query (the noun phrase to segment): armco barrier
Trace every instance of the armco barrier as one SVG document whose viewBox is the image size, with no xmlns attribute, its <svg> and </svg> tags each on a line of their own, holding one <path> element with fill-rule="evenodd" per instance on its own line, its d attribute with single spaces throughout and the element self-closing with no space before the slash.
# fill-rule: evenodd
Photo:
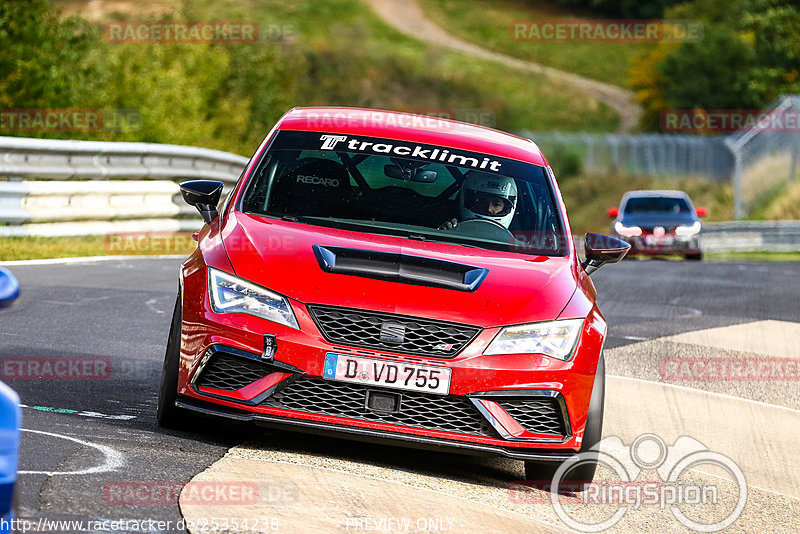
<svg viewBox="0 0 800 534">
<path fill-rule="evenodd" d="M 0 175 L 12 180 L 35 177 L 59 180 L 80 179 L 214 179 L 231 183 L 237 179 L 248 159 L 231 153 L 193 147 L 144 143 L 76 141 L 6 137 L 0 137 Z"/>
<path fill-rule="evenodd" d="M 202 224 L 194 209 L 187 206 L 180 198 L 177 182 L 186 179 L 215 179 L 224 181 L 229 188 L 237 180 L 248 160 L 244 157 L 220 151 L 184 146 L 141 143 L 75 141 L 0 137 L 0 236 L 64 236 L 138 232 L 172 232 L 198 229 Z M 706 252 L 753 251 L 800 251 L 800 221 L 739 221 L 704 224 L 703 240 Z"/>
<path fill-rule="evenodd" d="M 800 252 L 800 221 L 788 220 L 781 221 L 738 221 L 705 223 L 701 235 L 701 240 L 704 252 L 709 253 L 750 252 Z M 583 235 L 573 235 L 579 254 L 584 254 Z"/>
<path fill-rule="evenodd" d="M 706 252 L 744 252 L 753 251 L 776 252 L 785 252 L 800 251 L 800 221 L 734 221 L 721 223 L 705 223 L 702 235 L 703 245 Z"/>
<path fill-rule="evenodd" d="M 0 137 L 0 180 L 0 207 L 0 236 L 21 236 L 25 235 L 56 236 L 100 234 L 119 232 L 173 231 L 197 229 L 201 226 L 198 214 L 181 200 L 177 182 L 186 179 L 220 179 L 229 187 L 236 181 L 247 162 L 247 158 L 220 151 L 184 146 L 137 143 L 74 141 Z"/>
</svg>

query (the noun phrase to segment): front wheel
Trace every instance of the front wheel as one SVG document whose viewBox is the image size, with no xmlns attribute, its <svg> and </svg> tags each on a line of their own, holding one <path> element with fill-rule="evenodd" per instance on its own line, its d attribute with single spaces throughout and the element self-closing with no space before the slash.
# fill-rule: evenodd
<svg viewBox="0 0 800 534">
<path fill-rule="evenodd" d="M 598 465 L 599 451 L 594 450 L 597 454 L 586 454 L 601 440 L 604 409 L 605 375 L 604 357 L 601 352 L 599 359 L 589 406 L 586 425 L 581 448 L 577 454 L 583 454 L 583 459 L 576 467 L 569 470 L 561 477 L 561 481 L 574 484 L 589 484 L 593 479 Z M 561 464 L 556 462 L 525 461 L 525 472 L 527 480 L 551 480 Z"/>
<path fill-rule="evenodd" d="M 179 291 L 175 306 L 165 355 L 158 400 L 157 413 L 157 422 L 162 428 L 175 429 L 180 427 L 187 418 L 187 413 L 174 405 L 177 399 L 178 373 L 180 354 L 181 330 L 182 317 L 181 296 Z"/>
<path fill-rule="evenodd" d="M 699 261 L 703 259 L 703 254 L 701 253 L 692 253 L 694 254 L 689 254 L 685 255 L 685 260 L 690 260 Z"/>
</svg>

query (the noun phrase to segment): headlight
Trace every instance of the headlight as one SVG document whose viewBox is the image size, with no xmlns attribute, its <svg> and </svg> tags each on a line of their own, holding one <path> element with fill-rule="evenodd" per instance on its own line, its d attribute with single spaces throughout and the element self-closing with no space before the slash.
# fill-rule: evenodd
<svg viewBox="0 0 800 534">
<path fill-rule="evenodd" d="M 286 298 L 271 291 L 234 276 L 215 269 L 209 268 L 209 290 L 212 309 L 218 313 L 244 313 L 252 315 L 297 329 L 299 327 L 290 305 Z"/>
<path fill-rule="evenodd" d="M 527 324 L 503 328 L 491 343 L 484 353 L 488 355 L 495 354 L 526 354 L 533 353 L 542 354 L 566 361 L 570 359 L 583 325 L 584 319 L 572 319 L 548 322 Z"/>
<path fill-rule="evenodd" d="M 701 229 L 701 224 L 698 220 L 690 226 L 678 226 L 675 231 L 676 235 L 681 236 L 690 236 L 695 235 L 699 233 Z"/>
<path fill-rule="evenodd" d="M 615 224 L 615 231 L 620 235 L 629 237 L 638 236 L 642 234 L 642 229 L 637 226 L 626 227 L 620 222 L 618 220 Z"/>
</svg>

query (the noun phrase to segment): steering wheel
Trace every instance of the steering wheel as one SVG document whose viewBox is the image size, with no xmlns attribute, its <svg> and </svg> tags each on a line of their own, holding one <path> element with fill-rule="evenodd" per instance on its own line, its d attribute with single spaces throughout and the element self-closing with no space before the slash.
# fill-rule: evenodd
<svg viewBox="0 0 800 534">
<path fill-rule="evenodd" d="M 509 238 L 513 239 L 513 234 L 504 226 L 500 223 L 491 219 L 475 218 L 458 223 L 453 229 L 453 231 L 459 233 L 485 239 L 500 241 L 508 241 Z"/>
</svg>

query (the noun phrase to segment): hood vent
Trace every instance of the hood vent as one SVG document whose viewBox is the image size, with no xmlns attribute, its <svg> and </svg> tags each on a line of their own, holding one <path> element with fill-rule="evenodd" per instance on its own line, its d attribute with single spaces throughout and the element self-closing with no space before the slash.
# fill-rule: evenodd
<svg viewBox="0 0 800 534">
<path fill-rule="evenodd" d="M 476 290 L 487 276 L 488 269 L 438 259 L 395 253 L 335 247 L 325 247 L 314 244 L 313 249 L 320 266 L 325 272 L 377 279 L 409 284 L 443 288 L 471 292 Z"/>
</svg>

